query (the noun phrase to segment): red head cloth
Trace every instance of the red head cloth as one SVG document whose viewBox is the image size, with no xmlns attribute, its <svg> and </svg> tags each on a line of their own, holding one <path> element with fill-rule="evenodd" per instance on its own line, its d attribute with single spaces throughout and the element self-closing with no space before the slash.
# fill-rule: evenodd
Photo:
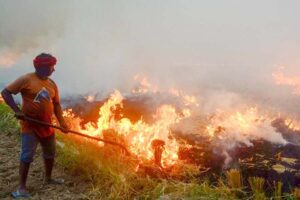
<svg viewBox="0 0 300 200">
<path fill-rule="evenodd" d="M 57 61 L 55 57 L 50 54 L 43 53 L 39 55 L 33 60 L 34 67 L 49 66 L 47 67 L 53 66 L 55 65 Z"/>
</svg>

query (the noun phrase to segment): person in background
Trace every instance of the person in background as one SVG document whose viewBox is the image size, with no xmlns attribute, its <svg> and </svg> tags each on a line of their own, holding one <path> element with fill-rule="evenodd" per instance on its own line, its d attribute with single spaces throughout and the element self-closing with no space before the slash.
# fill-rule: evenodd
<svg viewBox="0 0 300 200">
<path fill-rule="evenodd" d="M 55 136 L 53 128 L 39 125 L 28 121 L 26 121 L 26 116 L 49 123 L 51 123 L 53 114 L 54 113 L 64 133 L 68 133 L 68 128 L 62 115 L 62 110 L 60 102 L 58 89 L 54 81 L 49 78 L 55 70 L 54 67 L 57 61 L 55 57 L 49 54 L 43 53 L 36 57 L 33 61 L 35 72 L 26 74 L 20 77 L 11 83 L 2 90 L 1 94 L 4 100 L 11 108 L 15 112 L 15 116 L 20 119 L 21 131 L 21 150 L 19 172 L 19 188 L 11 194 L 15 198 L 31 197 L 26 188 L 26 183 L 28 172 L 36 150 L 38 143 L 40 143 L 42 150 L 42 155 L 44 160 L 45 172 L 44 182 L 50 184 L 62 184 L 64 179 L 54 179 L 51 177 L 54 161 L 56 149 L 55 144 Z M 22 108 L 20 109 L 16 104 L 12 95 L 20 93 L 22 97 Z"/>
</svg>

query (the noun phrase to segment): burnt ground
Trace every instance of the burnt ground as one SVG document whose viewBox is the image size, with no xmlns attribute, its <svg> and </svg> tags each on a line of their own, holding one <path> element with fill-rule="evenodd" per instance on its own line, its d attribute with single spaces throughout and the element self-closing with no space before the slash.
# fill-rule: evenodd
<svg viewBox="0 0 300 200">
<path fill-rule="evenodd" d="M 43 176 L 44 170 L 43 161 L 41 157 L 41 151 L 39 147 L 37 152 L 35 156 L 35 159 L 31 166 L 29 173 L 27 186 L 33 200 L 34 199 L 87 199 L 84 195 L 84 193 L 86 186 L 73 176 L 67 172 L 60 166 L 56 164 L 53 171 L 53 177 L 63 178 L 65 181 L 65 185 L 43 185 Z M 12 199 L 9 194 L 13 191 L 18 187 L 18 176 L 19 162 L 20 144 L 19 137 L 15 135 L 7 134 L 1 134 L 0 132 L 1 137 L 0 142 L 0 199 Z"/>
<path fill-rule="evenodd" d="M 245 183 L 248 183 L 247 178 L 253 176 L 264 177 L 270 186 L 269 189 L 273 191 L 272 184 L 274 181 L 283 183 L 283 191 L 288 193 L 291 187 L 300 187 L 300 131 L 291 129 L 286 125 L 284 119 L 278 118 L 271 123 L 276 131 L 281 133 L 285 140 L 290 143 L 286 145 L 277 145 L 263 140 L 251 141 L 253 146 L 248 146 L 241 144 L 237 147 L 227 152 L 230 156 L 232 160 L 224 167 L 226 156 L 223 152 L 223 148 L 208 138 L 199 134 L 187 134 L 175 131 L 173 135 L 178 139 L 184 141 L 183 144 L 191 144 L 192 148 L 184 148 L 179 150 L 179 159 L 195 165 L 201 166 L 206 173 L 201 173 L 201 176 L 205 176 L 212 177 L 213 183 L 230 168 L 237 168 L 242 172 Z M 178 102 L 173 102 L 174 98 L 168 98 L 159 93 L 151 96 L 144 95 L 140 96 L 132 96 L 124 100 L 122 109 L 116 109 L 116 118 L 120 116 L 128 118 L 133 122 L 137 121 L 142 117 L 148 123 L 152 123 L 152 116 L 159 105 L 165 102 L 176 106 Z M 76 102 L 71 99 L 63 103 L 68 107 L 72 109 L 75 115 L 83 119 L 82 124 L 92 121 L 96 122 L 99 117 L 99 108 L 103 105 L 103 101 L 88 102 L 83 98 Z M 155 101 L 156 97 L 163 101 Z"/>
<path fill-rule="evenodd" d="M 264 188 L 266 192 L 270 193 L 274 190 L 273 185 L 274 182 L 282 182 L 283 186 L 281 191 L 288 193 L 290 192 L 291 188 L 300 186 L 300 146 L 291 144 L 283 145 L 275 145 L 263 140 L 256 141 L 253 141 L 253 146 L 249 147 L 244 145 L 234 149 L 229 153 L 232 159 L 228 166 L 223 165 L 225 157 L 219 154 L 213 146 L 206 145 L 202 146 L 198 145 L 188 149 L 182 149 L 179 152 L 179 158 L 208 169 L 206 172 L 201 174 L 200 178 L 209 177 L 214 182 L 218 180 L 219 177 L 224 175 L 227 170 L 233 168 L 239 169 L 242 175 L 243 182 L 249 189 L 248 180 L 249 177 L 261 177 L 265 179 L 266 183 Z"/>
</svg>

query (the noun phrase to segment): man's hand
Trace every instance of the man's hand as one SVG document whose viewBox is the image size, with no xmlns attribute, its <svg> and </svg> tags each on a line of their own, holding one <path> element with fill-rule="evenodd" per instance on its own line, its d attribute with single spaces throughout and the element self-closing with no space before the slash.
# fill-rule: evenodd
<svg viewBox="0 0 300 200">
<path fill-rule="evenodd" d="M 67 134 L 69 132 L 69 128 L 65 122 L 61 122 L 60 124 L 61 130 L 63 133 Z"/>
<path fill-rule="evenodd" d="M 63 117 L 61 105 L 59 103 L 55 103 L 53 104 L 54 106 L 54 112 L 61 127 L 61 131 L 65 133 L 66 134 L 68 133 L 69 129 Z"/>
<path fill-rule="evenodd" d="M 23 112 L 22 111 L 19 111 L 15 112 L 15 117 L 20 120 L 24 120 L 25 116 Z"/>
</svg>

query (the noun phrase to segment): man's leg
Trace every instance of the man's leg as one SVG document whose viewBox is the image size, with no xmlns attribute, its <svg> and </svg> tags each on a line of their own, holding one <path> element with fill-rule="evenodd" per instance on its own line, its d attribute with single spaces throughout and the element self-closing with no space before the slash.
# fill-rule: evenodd
<svg viewBox="0 0 300 200">
<path fill-rule="evenodd" d="M 26 191 L 26 183 L 29 169 L 30 165 L 30 163 L 26 163 L 22 161 L 20 161 L 19 172 L 19 190 L 22 191 Z"/>
<path fill-rule="evenodd" d="M 45 181 L 48 182 L 51 180 L 53 166 L 54 164 L 54 159 L 44 159 L 45 169 Z"/>
<path fill-rule="evenodd" d="M 19 174 L 19 190 L 25 192 L 26 190 L 26 184 L 28 173 L 30 167 L 30 163 L 34 160 L 33 159 L 37 146 L 37 139 L 35 135 L 31 133 L 22 133 L 22 143 L 20 159 Z"/>
<path fill-rule="evenodd" d="M 43 153 L 44 162 L 45 166 L 45 182 L 47 183 L 62 184 L 63 182 L 63 180 L 56 179 L 52 179 L 52 171 L 54 164 L 54 160 L 56 153 L 55 135 L 54 134 L 50 136 L 45 138 L 40 138 L 40 142 L 42 147 Z"/>
</svg>

